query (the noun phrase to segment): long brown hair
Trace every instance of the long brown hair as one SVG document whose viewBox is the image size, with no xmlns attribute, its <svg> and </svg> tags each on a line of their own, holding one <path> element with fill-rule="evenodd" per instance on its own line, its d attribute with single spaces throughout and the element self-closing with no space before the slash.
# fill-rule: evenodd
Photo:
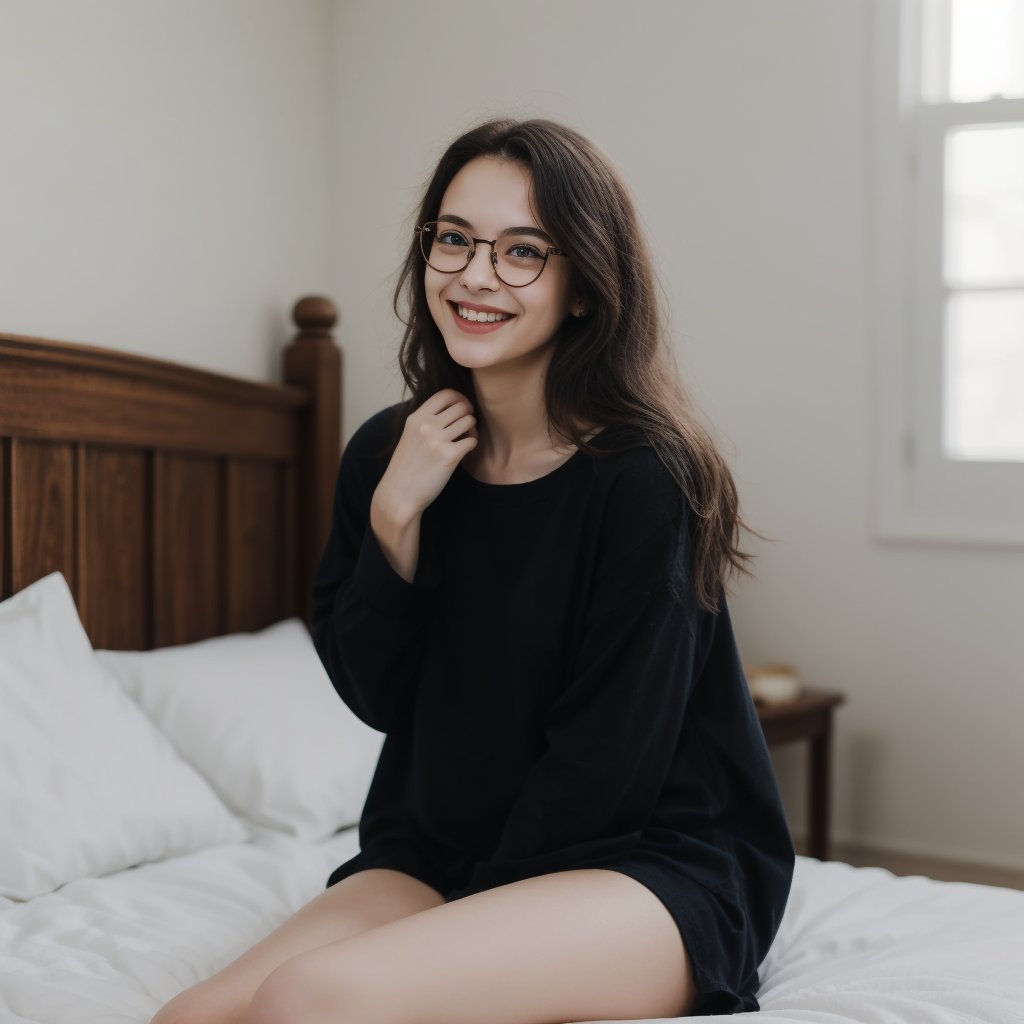
<svg viewBox="0 0 1024 1024">
<path fill-rule="evenodd" d="M 628 192 L 608 160 L 581 134 L 549 120 L 488 120 L 459 137 L 447 148 L 426 188 L 416 224 L 436 219 L 445 192 L 458 171 L 472 160 L 486 155 L 522 164 L 532 175 L 532 201 L 540 223 L 571 256 L 573 289 L 584 299 L 585 317 L 568 316 L 560 328 L 545 382 L 547 410 L 553 430 L 585 452 L 602 454 L 584 437 L 587 425 L 637 427 L 677 481 L 694 515 L 691 528 L 693 547 L 692 574 L 697 601 L 708 610 L 718 610 L 720 593 L 733 572 L 746 572 L 751 556 L 738 548 L 740 528 L 748 528 L 739 515 L 737 494 L 731 473 L 709 435 L 692 412 L 670 354 L 657 309 L 651 263 Z M 476 401 L 470 372 L 451 358 L 429 310 L 424 283 L 424 263 L 417 239 L 413 236 L 394 293 L 394 309 L 406 327 L 398 360 L 411 396 L 406 404 L 410 413 L 441 388 L 453 387 Z"/>
</svg>

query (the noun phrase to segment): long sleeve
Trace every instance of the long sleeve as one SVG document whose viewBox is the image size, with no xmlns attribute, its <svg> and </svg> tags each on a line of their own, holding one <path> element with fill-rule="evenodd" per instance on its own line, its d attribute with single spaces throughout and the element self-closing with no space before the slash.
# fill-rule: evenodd
<svg viewBox="0 0 1024 1024">
<path fill-rule="evenodd" d="M 545 745 L 514 802 L 492 856 L 476 866 L 468 886 L 455 897 L 538 874 L 622 854 L 636 843 L 653 816 L 676 752 L 699 660 L 702 614 L 696 606 L 687 580 L 685 518 L 680 510 L 666 515 L 665 505 L 633 506 L 620 516 L 610 515 L 609 530 L 618 535 L 616 546 L 592 585 L 569 683 L 547 708 L 543 724 Z"/>
<path fill-rule="evenodd" d="M 411 714 L 426 614 L 424 599 L 437 582 L 427 565 L 429 552 L 424 551 L 413 584 L 406 582 L 389 565 L 369 525 L 369 504 L 388 460 L 380 454 L 387 437 L 384 412 L 365 423 L 351 440 L 341 460 L 334 499 L 330 534 L 313 580 L 312 597 L 313 638 L 316 649 L 339 696 L 362 721 L 381 732 L 394 732 L 407 725 Z"/>
</svg>

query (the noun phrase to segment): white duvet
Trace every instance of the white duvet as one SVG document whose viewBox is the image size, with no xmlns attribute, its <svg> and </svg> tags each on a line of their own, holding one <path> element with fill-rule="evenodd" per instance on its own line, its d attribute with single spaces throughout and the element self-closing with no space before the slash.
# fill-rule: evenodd
<svg viewBox="0 0 1024 1024">
<path fill-rule="evenodd" d="M 759 1024 L 792 1024 L 810 1021 L 873 1024 L 963 1024 L 967 1022 L 1018 1024 L 1024 1021 L 1024 891 L 912 877 L 899 878 L 880 868 L 855 868 L 845 864 L 798 858 L 793 890 L 778 937 L 760 971 L 761 980 Z"/>
<path fill-rule="evenodd" d="M 222 846 L 100 878 L 71 882 L 56 892 L 24 903 L 0 900 L 0 1020 L 5 1024 L 146 1024 L 159 1007 L 179 991 L 218 970 L 321 890 L 331 870 L 358 850 L 358 836 L 354 827 L 318 844 L 267 831 L 249 843 Z M 759 1024 L 844 1024 L 964 1024 L 1017 1024 L 1024 1021 L 1024 892 L 916 878 L 897 878 L 885 871 L 798 858 L 793 892 L 778 939 L 762 967 Z"/>
<path fill-rule="evenodd" d="M 55 892 L 21 904 L 0 899 L 0 1023 L 49 1024 L 144 1024 L 176 993 L 220 969 L 323 889 L 330 870 L 359 851 L 357 830 L 353 828 L 316 843 L 265 830 L 251 842 L 211 848 L 101 878 L 73 881 Z"/>
</svg>

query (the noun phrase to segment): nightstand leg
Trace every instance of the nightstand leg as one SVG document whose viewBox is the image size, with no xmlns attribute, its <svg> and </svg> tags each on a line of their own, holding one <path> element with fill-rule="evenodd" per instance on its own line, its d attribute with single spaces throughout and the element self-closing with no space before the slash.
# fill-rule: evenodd
<svg viewBox="0 0 1024 1024">
<path fill-rule="evenodd" d="M 810 856 L 823 860 L 828 859 L 829 851 L 831 733 L 831 716 L 826 716 L 826 722 L 821 734 L 812 739 L 810 745 L 809 798 L 810 824 L 809 851 Z"/>
</svg>

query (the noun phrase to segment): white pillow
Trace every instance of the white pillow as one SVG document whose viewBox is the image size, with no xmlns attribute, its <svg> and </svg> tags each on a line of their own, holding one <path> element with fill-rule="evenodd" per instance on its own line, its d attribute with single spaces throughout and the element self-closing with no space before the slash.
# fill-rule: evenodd
<svg viewBox="0 0 1024 1024">
<path fill-rule="evenodd" d="M 358 719 L 335 693 L 304 624 L 294 617 L 255 633 L 239 633 L 147 652 L 96 652 L 186 760 L 204 776 L 228 807 L 253 822 L 309 839 L 319 839 L 359 821 L 384 736 Z"/>
<path fill-rule="evenodd" d="M 63 575 L 54 572 L 0 603 L 0 895 L 23 901 L 53 890 L 73 879 L 98 876 L 219 844 L 247 840 L 251 831 L 231 815 L 196 771 L 180 759 L 170 744 L 97 662 Z"/>
</svg>

